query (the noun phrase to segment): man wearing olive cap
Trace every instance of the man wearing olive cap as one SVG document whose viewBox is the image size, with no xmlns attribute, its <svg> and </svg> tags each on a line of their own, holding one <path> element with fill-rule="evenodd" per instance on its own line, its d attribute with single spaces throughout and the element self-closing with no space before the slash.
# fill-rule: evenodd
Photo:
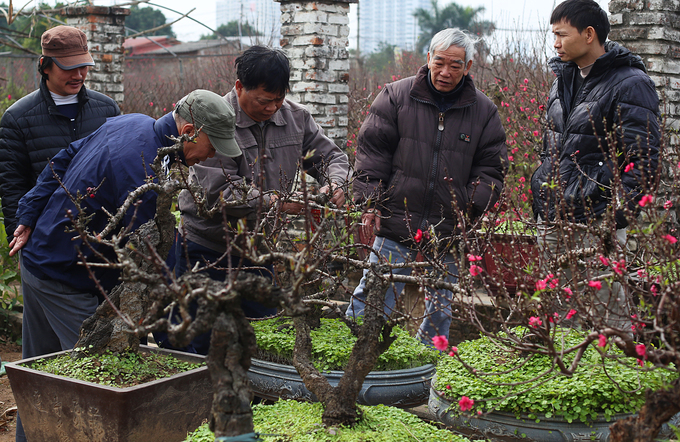
<svg viewBox="0 0 680 442">
<path fill-rule="evenodd" d="M 50 158 L 73 142 L 92 133 L 104 123 L 106 119 L 121 114 L 117 104 L 105 95 L 85 88 L 84 81 L 90 67 L 95 65 L 88 51 L 87 39 L 83 32 L 71 26 L 58 26 L 47 31 L 41 36 L 42 54 L 39 60 L 39 70 L 42 77 L 39 89 L 17 101 L 4 114 L 0 123 L 0 195 L 6 233 L 10 239 L 16 227 L 15 211 L 22 196 L 31 189 Z"/>
<path fill-rule="evenodd" d="M 26 358 L 73 348 L 77 340 L 82 322 L 94 313 L 101 300 L 101 294 L 81 262 L 81 253 L 90 264 L 99 261 L 98 254 L 115 261 L 113 250 L 98 244 L 83 245 L 75 233 L 66 231 L 73 226 L 66 213 L 69 209 L 75 217 L 78 212 L 69 195 L 88 195 L 81 202 L 84 212 L 92 217 L 88 225 L 91 232 L 100 232 L 132 191 L 153 179 L 150 167 L 160 148 L 173 145 L 170 136 L 199 134 L 192 142 L 186 141 L 174 159 L 191 166 L 214 156 L 216 151 L 229 158 L 242 154 L 234 138 L 234 109 L 220 96 L 207 90 L 195 90 L 180 100 L 174 111 L 157 120 L 141 114 L 130 114 L 110 119 L 89 137 L 75 142 L 55 156 L 39 177 L 36 186 L 21 199 L 17 213 L 18 225 L 14 240 L 10 244 L 12 256 L 21 248 L 21 271 L 24 306 L 22 329 L 22 356 Z M 127 213 L 115 230 L 131 226 L 133 230 L 154 217 L 156 206 L 156 193 L 148 192 L 139 198 L 140 202 Z M 107 293 L 119 282 L 119 269 L 90 267 L 97 281 Z M 54 177 L 55 172 L 61 178 L 61 186 Z"/>
</svg>

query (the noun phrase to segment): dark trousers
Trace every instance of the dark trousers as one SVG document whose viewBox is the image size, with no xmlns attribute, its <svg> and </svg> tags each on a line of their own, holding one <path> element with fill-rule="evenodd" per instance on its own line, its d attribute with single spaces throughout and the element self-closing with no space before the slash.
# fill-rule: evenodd
<svg viewBox="0 0 680 442">
<path fill-rule="evenodd" d="M 196 264 L 215 263 L 220 267 L 225 268 L 229 267 L 229 256 L 220 260 L 222 253 L 214 251 L 189 240 L 184 241 L 179 234 L 175 246 L 175 274 L 179 276 L 186 272 L 188 268 L 192 268 Z M 167 334 L 163 332 L 154 332 L 154 337 L 159 347 L 206 355 L 208 354 L 210 343 L 210 331 L 195 338 L 187 347 L 179 348 L 173 346 L 168 340 Z M 250 318 L 260 318 L 275 315 L 277 308 L 269 308 L 251 300 L 242 300 L 241 305 L 245 315 Z M 269 266 L 265 268 L 253 266 L 252 262 L 235 255 L 231 255 L 231 268 L 237 268 L 242 262 L 243 267 L 242 271 L 257 274 L 272 279 L 273 275 L 273 267 Z M 211 268 L 205 271 L 211 279 L 221 281 L 227 280 L 227 271 Z M 195 316 L 197 308 L 196 302 L 190 305 L 190 315 Z M 173 323 L 180 323 L 179 315 L 173 315 L 172 319 Z M 189 259 L 187 263 L 187 254 Z"/>
</svg>

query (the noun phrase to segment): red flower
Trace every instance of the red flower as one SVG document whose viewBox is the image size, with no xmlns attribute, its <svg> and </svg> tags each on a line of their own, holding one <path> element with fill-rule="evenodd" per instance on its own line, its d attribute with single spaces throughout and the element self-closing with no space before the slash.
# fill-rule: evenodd
<svg viewBox="0 0 680 442">
<path fill-rule="evenodd" d="M 437 350 L 444 351 L 448 346 L 448 341 L 447 337 L 442 335 L 438 335 L 433 337 L 432 340 L 434 346 Z"/>
<path fill-rule="evenodd" d="M 636 352 L 640 358 L 642 358 L 646 359 L 646 348 L 644 344 L 639 344 L 635 346 Z"/>
<path fill-rule="evenodd" d="M 476 265 L 471 265 L 469 270 L 471 275 L 474 276 L 481 274 L 483 269 L 480 266 Z"/>
<path fill-rule="evenodd" d="M 641 207 L 645 207 L 648 204 L 653 202 L 653 196 L 649 195 L 645 195 L 640 199 L 639 204 Z"/>
<path fill-rule="evenodd" d="M 624 259 L 622 259 L 618 262 L 614 262 L 613 266 L 614 270 L 617 274 L 622 275 L 624 270 L 626 269 L 626 263 Z"/>
<path fill-rule="evenodd" d="M 480 256 L 469 254 L 467 256 L 469 261 L 472 262 L 477 261 L 481 261 L 482 259 L 482 257 Z"/>
<path fill-rule="evenodd" d="M 607 339 L 605 335 L 601 334 L 599 335 L 598 346 L 601 347 L 605 347 Z"/>
<path fill-rule="evenodd" d="M 466 396 L 463 396 L 459 401 L 459 406 L 461 411 L 466 411 L 471 410 L 474 404 L 474 400 Z"/>
<path fill-rule="evenodd" d="M 542 322 L 540 318 L 533 316 L 529 318 L 529 325 L 533 327 L 537 327 L 542 325 Z"/>
<path fill-rule="evenodd" d="M 567 320 L 571 319 L 577 312 L 576 310 L 572 309 L 567 313 L 566 318 Z"/>
<path fill-rule="evenodd" d="M 605 257 L 601 255 L 600 254 L 599 259 L 604 266 L 608 266 L 609 265 L 609 261 L 608 258 Z"/>
<path fill-rule="evenodd" d="M 599 281 L 589 281 L 588 284 L 591 287 L 596 289 L 597 290 L 601 290 L 602 286 L 602 283 Z"/>
<path fill-rule="evenodd" d="M 423 234 L 424 233 L 420 230 L 422 229 L 418 229 L 415 236 L 414 235 L 414 240 L 418 243 L 422 240 Z"/>
<path fill-rule="evenodd" d="M 664 238 L 665 239 L 672 244 L 675 244 L 677 242 L 677 238 L 671 235 L 665 235 Z"/>
<path fill-rule="evenodd" d="M 452 348 L 451 346 L 451 350 L 448 355 L 452 357 L 456 355 L 458 351 L 457 347 L 453 346 Z"/>
<path fill-rule="evenodd" d="M 630 162 L 624 169 L 625 174 L 634 168 L 634 163 Z"/>
</svg>

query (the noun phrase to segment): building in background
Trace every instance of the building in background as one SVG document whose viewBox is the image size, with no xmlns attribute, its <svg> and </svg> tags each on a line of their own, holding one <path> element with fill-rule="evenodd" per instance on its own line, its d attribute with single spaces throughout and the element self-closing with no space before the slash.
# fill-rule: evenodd
<svg viewBox="0 0 680 442">
<path fill-rule="evenodd" d="M 421 32 L 413 13 L 416 9 L 421 8 L 432 11 L 431 0 L 360 0 L 358 6 L 358 49 L 362 55 L 374 52 L 380 48 L 380 42 L 410 51 L 415 50 L 418 37 Z"/>
<path fill-rule="evenodd" d="M 216 0 L 216 27 L 235 21 L 242 23 L 248 23 L 264 35 L 261 39 L 264 43 L 273 42 L 278 42 L 280 38 L 281 16 L 280 3 L 270 0 Z"/>
</svg>

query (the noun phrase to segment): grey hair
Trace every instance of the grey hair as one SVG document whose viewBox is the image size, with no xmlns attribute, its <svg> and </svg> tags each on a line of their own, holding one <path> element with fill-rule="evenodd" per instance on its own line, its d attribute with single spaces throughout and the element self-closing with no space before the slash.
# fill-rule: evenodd
<svg viewBox="0 0 680 442">
<path fill-rule="evenodd" d="M 432 56 L 435 50 L 445 50 L 452 46 L 455 46 L 461 48 L 465 51 L 465 63 L 467 64 L 473 57 L 475 51 L 474 47 L 480 40 L 472 37 L 469 33 L 463 31 L 458 28 L 449 28 L 441 31 L 434 35 L 431 41 L 428 52 Z"/>
<path fill-rule="evenodd" d="M 180 116 L 177 111 L 177 107 L 176 106 L 172 113 L 176 124 L 179 128 L 185 125 L 190 123 Z"/>
</svg>

